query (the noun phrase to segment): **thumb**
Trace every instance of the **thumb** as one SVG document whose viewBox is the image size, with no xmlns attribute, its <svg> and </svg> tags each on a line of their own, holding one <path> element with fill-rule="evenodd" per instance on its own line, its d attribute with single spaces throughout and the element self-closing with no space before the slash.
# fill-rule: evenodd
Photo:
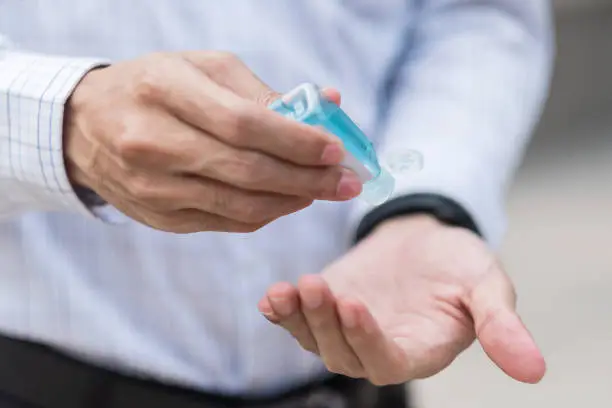
<svg viewBox="0 0 612 408">
<path fill-rule="evenodd" d="M 186 51 L 179 53 L 183 58 L 206 75 L 217 84 L 231 91 L 242 98 L 256 102 L 261 105 L 267 106 L 282 95 L 273 90 L 262 80 L 241 60 L 235 55 L 230 53 L 214 51 Z"/>
<path fill-rule="evenodd" d="M 337 105 L 341 105 L 341 95 L 339 91 L 336 89 L 327 87 L 322 89 L 322 93 L 323 97 Z"/>
<path fill-rule="evenodd" d="M 494 363 L 508 375 L 517 380 L 527 383 L 538 383 L 544 375 L 546 370 L 546 365 L 542 355 L 531 335 L 515 311 L 516 297 L 511 281 L 498 264 L 495 264 L 480 283 L 472 290 L 466 301 L 466 305 L 473 318 L 477 337 L 485 352 Z"/>
</svg>

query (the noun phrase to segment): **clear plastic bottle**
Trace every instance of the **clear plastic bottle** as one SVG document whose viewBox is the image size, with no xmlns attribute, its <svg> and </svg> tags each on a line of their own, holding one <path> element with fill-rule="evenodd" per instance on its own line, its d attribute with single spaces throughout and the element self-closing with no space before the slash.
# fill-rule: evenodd
<svg viewBox="0 0 612 408">
<path fill-rule="evenodd" d="M 318 87 L 312 84 L 303 84 L 285 95 L 270 105 L 271 109 L 289 118 L 314 126 L 320 126 L 341 139 L 348 153 L 342 165 L 354 171 L 360 178 L 363 184 L 363 189 L 359 198 L 370 204 L 375 205 L 383 203 L 392 195 L 395 185 L 395 179 L 379 162 L 373 145 L 363 132 L 339 106 L 325 98 Z"/>
</svg>

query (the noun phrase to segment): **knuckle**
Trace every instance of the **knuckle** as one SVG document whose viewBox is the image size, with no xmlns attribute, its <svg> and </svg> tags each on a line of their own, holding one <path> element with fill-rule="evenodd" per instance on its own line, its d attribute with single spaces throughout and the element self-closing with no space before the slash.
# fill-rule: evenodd
<svg viewBox="0 0 612 408">
<path fill-rule="evenodd" d="M 146 64 L 141 70 L 137 76 L 133 85 L 133 95 L 139 100 L 145 102 L 152 102 L 159 101 L 165 94 L 165 80 L 163 73 L 163 68 L 168 62 L 170 57 L 163 55 L 157 55 L 153 56 L 150 56 Z"/>
<path fill-rule="evenodd" d="M 259 95 L 256 102 L 261 105 L 263 106 L 267 106 L 278 99 L 281 95 L 271 89 L 267 89 Z"/>
<path fill-rule="evenodd" d="M 236 155 L 230 167 L 230 171 L 234 180 L 240 187 L 251 188 L 255 189 L 269 184 L 266 168 L 266 160 L 263 155 L 257 153 L 255 152 L 245 151 Z"/>
<path fill-rule="evenodd" d="M 231 108 L 226 120 L 227 136 L 227 140 L 229 143 L 240 147 L 248 145 L 251 136 L 253 132 L 252 130 L 255 122 L 257 121 L 254 108 L 249 102 L 244 101 L 234 104 Z"/>
<path fill-rule="evenodd" d="M 297 173 L 293 183 L 293 188 L 297 191 L 301 192 L 301 196 L 307 197 L 311 199 L 335 197 L 337 188 L 341 175 L 341 171 L 337 169 L 305 169 Z"/>
<path fill-rule="evenodd" d="M 125 164 L 130 165 L 134 165 L 145 162 L 151 158 L 148 156 L 159 153 L 158 145 L 151 133 L 151 128 L 144 124 L 140 124 L 145 120 L 138 115 L 124 124 L 124 129 L 113 139 L 113 147 L 119 159 Z"/>
<path fill-rule="evenodd" d="M 232 199 L 226 193 L 224 189 L 217 188 L 213 189 L 206 194 L 205 199 L 210 201 L 214 210 L 224 209 L 229 208 L 232 203 Z"/>
<path fill-rule="evenodd" d="M 321 316 L 313 312 L 313 315 L 309 317 L 308 323 L 311 328 L 313 332 L 319 331 L 323 333 L 324 332 L 333 332 L 334 328 L 332 324 L 329 319 L 324 316 Z"/>
<path fill-rule="evenodd" d="M 316 175 L 313 176 L 314 180 L 310 185 L 314 187 L 314 193 L 318 196 L 322 196 L 326 197 L 335 196 L 337 188 L 342 176 L 342 172 L 338 169 L 334 169 L 322 170 L 322 174 Z"/>
<path fill-rule="evenodd" d="M 135 161 L 149 149 L 149 142 L 139 133 L 128 131 L 115 139 L 115 150 L 123 162 L 130 163 Z"/>
<path fill-rule="evenodd" d="M 142 101 L 149 102 L 157 101 L 161 96 L 163 92 L 158 76 L 151 68 L 145 71 L 145 72 L 136 82 L 134 86 L 134 94 L 136 98 Z"/>
<path fill-rule="evenodd" d="M 224 189 L 218 189 L 212 196 L 213 208 L 216 210 L 222 209 L 227 211 L 227 217 L 240 223 L 253 224 L 253 228 L 266 221 L 266 207 L 256 199 L 251 198 L 253 197 L 232 194 L 228 194 Z"/>
<path fill-rule="evenodd" d="M 209 59 L 212 69 L 221 73 L 225 73 L 234 69 L 236 66 L 243 65 L 243 62 L 235 54 L 228 52 L 219 51 L 210 54 L 210 58 Z"/>
<path fill-rule="evenodd" d="M 132 176 L 127 185 L 127 188 L 130 195 L 140 201 L 148 202 L 155 205 L 160 197 L 156 183 L 152 178 L 142 175 L 135 175 L 137 176 Z"/>
<path fill-rule="evenodd" d="M 207 69 L 209 76 L 223 83 L 225 78 L 231 78 L 236 75 L 245 75 L 246 72 L 251 72 L 247 65 L 235 54 L 227 52 L 213 52 L 208 54 L 207 65 Z M 261 105 L 268 105 L 279 97 L 280 95 L 262 83 L 260 84 L 265 88 L 254 98 L 254 102 Z M 251 78 L 259 83 L 261 83 L 255 76 Z"/>
</svg>

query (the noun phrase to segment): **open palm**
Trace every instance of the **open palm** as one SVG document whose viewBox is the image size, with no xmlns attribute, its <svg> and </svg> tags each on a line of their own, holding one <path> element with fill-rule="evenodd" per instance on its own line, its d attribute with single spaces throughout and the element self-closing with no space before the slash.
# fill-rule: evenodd
<svg viewBox="0 0 612 408">
<path fill-rule="evenodd" d="M 366 378 L 378 385 L 394 384 L 434 375 L 446 367 L 477 338 L 490 358 L 509 375 L 523 382 L 538 382 L 545 372 L 544 360 L 528 332 L 515 312 L 515 297 L 512 284 L 493 255 L 479 237 L 466 230 L 445 226 L 429 217 L 419 216 L 389 222 L 320 274 L 303 277 L 296 287 L 287 283 L 274 284 L 260 303 L 260 309 L 268 319 L 288 330 L 306 350 L 319 354 L 330 371 L 358 378 Z"/>
</svg>

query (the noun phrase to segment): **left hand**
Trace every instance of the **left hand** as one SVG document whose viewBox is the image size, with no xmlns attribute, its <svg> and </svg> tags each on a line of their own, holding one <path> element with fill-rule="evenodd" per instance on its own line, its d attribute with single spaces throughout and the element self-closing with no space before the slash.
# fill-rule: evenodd
<svg viewBox="0 0 612 408">
<path fill-rule="evenodd" d="M 296 287 L 285 282 L 271 286 L 258 308 L 270 321 L 283 327 L 293 335 L 303 348 L 321 356 L 327 368 L 332 372 L 356 378 L 365 378 L 377 385 L 397 384 L 434 375 L 446 367 L 477 338 L 488 355 L 503 371 L 518 381 L 537 383 L 545 374 L 545 362 L 534 341 L 516 313 L 514 288 L 498 261 L 480 238 L 468 230 L 446 226 L 426 214 L 392 220 L 384 223 L 346 255 L 330 266 L 320 275 L 304 276 Z"/>
</svg>

